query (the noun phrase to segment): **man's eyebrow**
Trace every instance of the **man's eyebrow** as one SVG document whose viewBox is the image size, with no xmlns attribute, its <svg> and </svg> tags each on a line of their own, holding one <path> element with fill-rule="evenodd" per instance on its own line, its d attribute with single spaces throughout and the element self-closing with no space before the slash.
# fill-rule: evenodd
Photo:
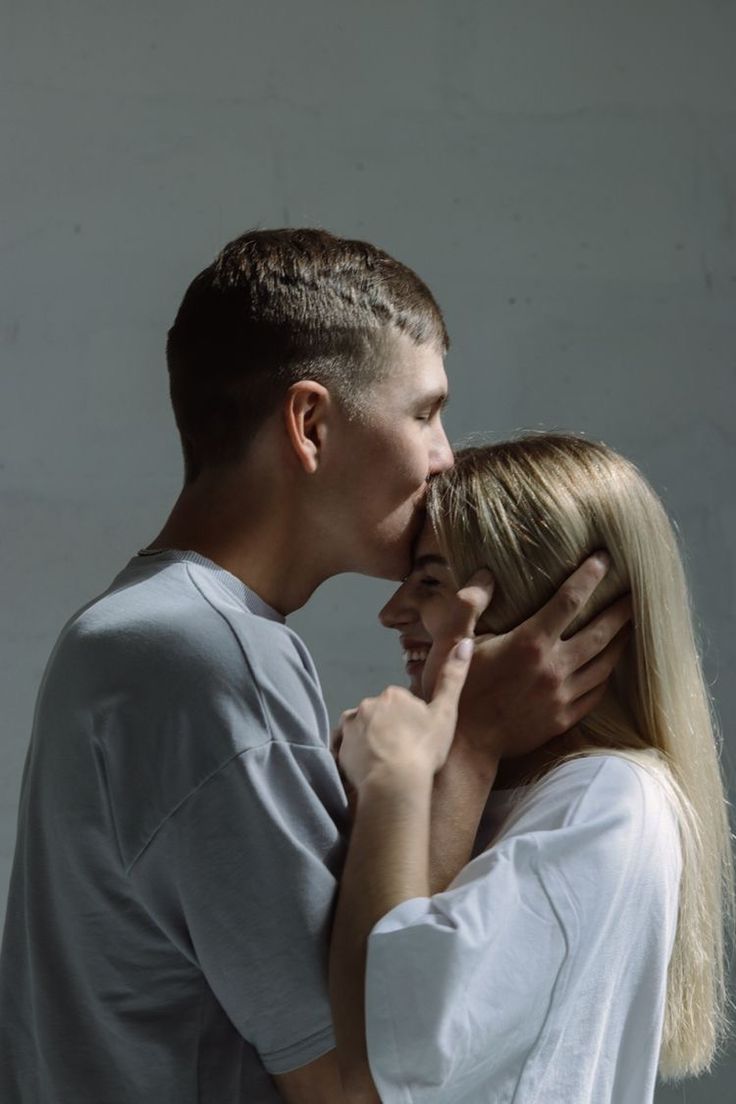
<svg viewBox="0 0 736 1104">
<path fill-rule="evenodd" d="M 444 390 L 433 392 L 423 397 L 420 404 L 422 407 L 437 406 L 443 410 L 449 403 L 449 393 Z"/>
</svg>

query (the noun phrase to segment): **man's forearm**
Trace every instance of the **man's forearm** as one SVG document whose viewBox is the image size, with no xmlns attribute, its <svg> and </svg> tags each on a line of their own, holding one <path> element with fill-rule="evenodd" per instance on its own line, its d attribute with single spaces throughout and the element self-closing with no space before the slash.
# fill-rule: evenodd
<svg viewBox="0 0 736 1104">
<path fill-rule="evenodd" d="M 435 778 L 432 798 L 430 848 L 430 895 L 443 891 L 469 860 L 483 810 L 494 782 L 499 761 L 481 753 L 464 741 L 460 732 L 456 737 L 445 765 Z"/>
</svg>

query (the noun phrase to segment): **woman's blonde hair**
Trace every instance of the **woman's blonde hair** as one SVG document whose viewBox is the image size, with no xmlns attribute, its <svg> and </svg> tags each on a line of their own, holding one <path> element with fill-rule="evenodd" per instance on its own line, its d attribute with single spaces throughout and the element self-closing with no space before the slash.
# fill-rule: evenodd
<svg viewBox="0 0 736 1104">
<path fill-rule="evenodd" d="M 672 1080 L 706 1071 L 729 1032 L 731 1006 L 727 993 L 727 946 L 734 918 L 734 876 L 727 804 L 713 719 L 694 635 L 687 585 L 673 529 L 660 500 L 634 465 L 604 445 L 574 435 L 543 433 L 457 452 L 455 467 L 430 481 L 427 512 L 459 586 L 482 565 L 490 568 L 496 583 L 493 599 L 477 631 L 505 632 L 530 617 L 589 553 L 606 548 L 612 559 L 610 571 L 566 636 L 575 631 L 615 598 L 630 590 L 633 606 L 633 632 L 604 701 L 576 727 L 570 755 L 616 753 L 635 760 L 658 776 L 675 807 L 680 829 L 682 863 L 677 930 L 670 964 L 659 1071 L 663 1078 Z"/>
</svg>

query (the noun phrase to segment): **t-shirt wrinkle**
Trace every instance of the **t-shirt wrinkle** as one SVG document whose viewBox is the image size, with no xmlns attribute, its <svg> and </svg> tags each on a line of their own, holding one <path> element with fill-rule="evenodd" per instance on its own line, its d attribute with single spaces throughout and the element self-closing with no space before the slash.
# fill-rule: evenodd
<svg viewBox="0 0 736 1104">
<path fill-rule="evenodd" d="M 183 807 L 190 799 L 214 779 L 236 759 L 253 751 L 259 750 L 263 745 L 234 752 L 230 758 L 221 764 L 187 793 L 185 797 L 164 816 L 139 851 L 134 857 L 126 869 L 126 873 L 129 877 L 136 864 L 145 852 L 152 844 L 159 833 L 163 828 Z"/>
<path fill-rule="evenodd" d="M 264 703 L 261 687 L 253 669 L 250 659 L 240 639 L 228 617 L 212 603 L 211 599 L 205 594 L 194 575 L 190 564 L 185 563 L 185 572 L 203 599 L 221 618 L 226 624 L 235 642 L 248 669 L 261 709 L 262 714 L 269 732 L 269 736 L 273 739 L 273 733 L 271 728 L 270 717 Z"/>
<path fill-rule="evenodd" d="M 599 766 L 588 787 L 584 789 L 578 798 L 569 816 L 565 818 L 566 826 L 574 826 L 585 802 L 593 800 L 592 795 L 597 781 L 607 766 L 610 774 L 610 760 L 605 758 Z M 577 919 L 580 907 L 574 889 L 564 865 L 560 865 L 554 872 L 558 880 L 562 881 L 566 889 L 566 899 Z M 616 764 L 621 763 L 627 768 L 627 773 L 633 775 L 640 799 L 637 814 L 637 824 L 641 824 L 643 807 L 646 796 L 644 791 L 642 779 L 633 764 L 621 757 L 615 757 Z M 627 848 L 626 857 L 626 866 L 627 872 L 632 865 L 633 857 L 631 851 Z M 628 815 L 633 812 L 627 802 L 626 810 Z"/>
<path fill-rule="evenodd" d="M 594 785 L 598 777 L 607 764 L 603 761 L 598 767 L 590 782 L 589 786 L 582 790 L 566 815 L 563 821 L 563 826 L 566 827 L 573 823 L 578 812 L 581 808 L 591 789 Z M 571 762 L 577 762 L 576 759 Z"/>
<path fill-rule="evenodd" d="M 235 752 L 231 757 L 221 764 L 188 793 L 159 823 L 149 838 L 125 870 L 126 875 L 130 876 L 136 864 L 146 851 L 153 843 L 158 834 L 173 817 L 180 812 L 187 803 L 207 785 L 219 776 L 236 760 L 248 756 L 265 748 L 271 750 L 282 749 L 286 750 L 296 748 L 321 755 L 332 754 L 326 749 L 312 745 L 291 743 L 282 744 L 272 739 L 257 745 Z"/>
<path fill-rule="evenodd" d="M 563 998 L 559 994 L 559 989 L 565 985 L 567 972 L 573 952 L 574 937 L 570 932 L 554 900 L 554 896 L 546 884 L 538 863 L 539 849 L 537 844 L 534 859 L 529 862 L 544 893 L 551 912 L 557 923 L 564 945 L 564 954 L 550 991 L 543 1020 L 529 1050 L 526 1058 L 522 1063 L 517 1084 L 512 1098 L 509 1104 L 516 1104 L 524 1082 L 527 1070 L 537 1059 L 539 1050 L 548 1035 L 552 1025 L 551 1020 L 552 1009 L 558 1005 Z"/>
</svg>

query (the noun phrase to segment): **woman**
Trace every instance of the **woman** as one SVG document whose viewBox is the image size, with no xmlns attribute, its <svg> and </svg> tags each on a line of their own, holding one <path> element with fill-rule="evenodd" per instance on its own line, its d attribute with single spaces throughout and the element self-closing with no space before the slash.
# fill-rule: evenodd
<svg viewBox="0 0 736 1104">
<path fill-rule="evenodd" d="M 705 685 L 693 636 L 686 584 L 674 535 L 661 503 L 634 466 L 606 447 L 569 435 L 542 434 L 458 453 L 455 467 L 430 483 L 427 520 L 412 573 L 382 612 L 383 623 L 400 631 L 407 645 L 413 691 L 430 695 L 441 640 L 469 604 L 458 586 L 485 565 L 496 585 L 477 630 L 501 635 L 526 619 L 588 554 L 607 548 L 612 567 L 570 632 L 629 589 L 633 606 L 633 631 L 605 698 L 570 732 L 520 756 L 511 748 L 485 747 L 490 795 L 473 858 L 443 891 L 430 897 L 427 850 L 431 789 L 421 752 L 396 739 L 376 755 L 358 718 L 345 720 L 340 765 L 358 793 L 354 829 L 333 935 L 331 978 L 338 1048 L 348 1099 L 380 1099 L 386 1104 L 478 1104 L 482 1101 L 557 1104 L 644 1104 L 653 1097 L 656 1072 L 671 1080 L 707 1069 L 726 1030 L 724 943 L 733 913 L 733 871 L 725 796 Z M 383 919 L 361 932 L 365 896 L 385 905 Z M 364 968 L 368 1068 L 357 1040 Z M 366 886 L 355 875 L 358 850 L 371 857 Z M 391 832 L 380 826 L 389 809 Z"/>
</svg>

